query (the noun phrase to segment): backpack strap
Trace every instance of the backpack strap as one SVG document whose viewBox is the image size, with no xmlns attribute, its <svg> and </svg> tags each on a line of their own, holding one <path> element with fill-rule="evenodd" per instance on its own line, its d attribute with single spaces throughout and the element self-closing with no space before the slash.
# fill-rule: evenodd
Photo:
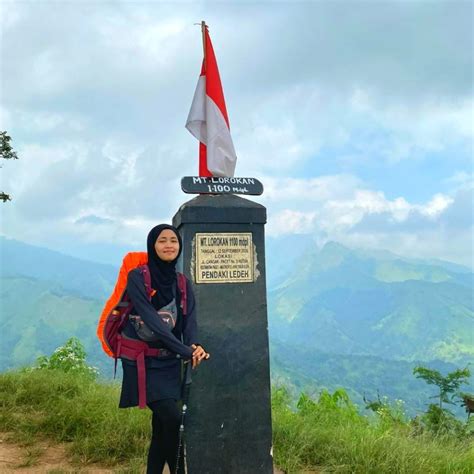
<svg viewBox="0 0 474 474">
<path fill-rule="evenodd" d="M 184 316 L 185 315 L 187 314 L 187 280 L 184 274 L 179 272 L 177 272 L 177 278 L 178 286 L 181 296 L 181 308 Z"/>
<path fill-rule="evenodd" d="M 183 273 L 177 272 L 177 281 L 178 287 L 181 297 L 181 307 L 183 315 L 187 315 L 187 278 Z M 144 265 L 139 267 L 144 279 L 144 283 L 147 294 L 150 300 L 156 292 L 151 286 L 151 276 L 148 265 Z"/>
<path fill-rule="evenodd" d="M 142 265 L 141 267 L 140 265 L 140 270 L 143 276 L 144 280 L 145 289 L 147 293 L 149 299 L 151 300 L 152 296 L 157 292 L 151 287 L 151 276 L 148 265 Z"/>
<path fill-rule="evenodd" d="M 120 356 L 122 357 L 136 362 L 137 370 L 137 378 L 139 401 L 139 408 L 146 408 L 146 369 L 145 358 L 150 356 L 154 357 L 167 356 L 171 354 L 167 349 L 151 348 L 143 341 L 128 338 L 125 336 L 119 335 L 120 349 Z"/>
</svg>

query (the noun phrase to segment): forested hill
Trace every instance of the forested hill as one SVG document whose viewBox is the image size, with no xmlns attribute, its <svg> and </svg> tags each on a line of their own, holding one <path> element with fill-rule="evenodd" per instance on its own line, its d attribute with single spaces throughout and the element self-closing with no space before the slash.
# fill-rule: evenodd
<svg viewBox="0 0 474 474">
<path fill-rule="evenodd" d="M 473 274 L 466 268 L 438 262 L 411 261 L 388 253 L 354 251 L 335 243 L 329 243 L 320 250 L 311 249 L 301 256 L 298 267 L 277 287 L 269 293 L 269 312 L 271 316 L 271 337 L 292 346 L 309 348 L 334 354 L 377 356 L 386 359 L 415 360 L 431 360 L 436 359 L 462 364 L 474 359 L 474 319 L 472 290 Z"/>
<path fill-rule="evenodd" d="M 61 288 L 69 293 L 83 297 L 103 299 L 108 297 L 115 282 L 117 274 L 117 267 L 80 259 L 51 250 L 45 248 L 29 245 L 19 241 L 4 238 L 0 236 L 1 278 L 24 277 L 50 283 L 50 289 Z"/>
<path fill-rule="evenodd" d="M 95 333 L 98 318 L 103 304 L 113 288 L 118 270 L 112 266 L 79 259 L 50 250 L 1 237 L 0 241 L 1 257 L 1 274 L 0 299 L 2 332 L 0 350 L 0 370 L 32 364 L 37 356 L 50 353 L 72 336 L 77 336 L 82 340 L 90 357 L 90 362 L 100 368 L 107 375 L 111 374 L 109 359 L 101 352 Z"/>
</svg>

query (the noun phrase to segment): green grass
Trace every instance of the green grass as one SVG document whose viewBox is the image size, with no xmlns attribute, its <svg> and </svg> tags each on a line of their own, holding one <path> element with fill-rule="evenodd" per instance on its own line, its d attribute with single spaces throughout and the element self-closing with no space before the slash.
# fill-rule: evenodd
<svg viewBox="0 0 474 474">
<path fill-rule="evenodd" d="M 401 418 L 379 417 L 370 418 L 360 415 L 343 390 L 332 394 L 324 393 L 317 402 L 303 396 L 296 408 L 290 408 L 290 401 L 285 391 L 275 389 L 272 402 L 274 455 L 276 464 L 288 473 L 296 473 L 308 468 L 316 468 L 321 472 L 374 474 L 391 473 L 474 473 L 474 449 L 471 436 L 460 438 L 452 435 L 436 436 L 416 429 L 415 425 Z M 39 454 L 31 440 L 46 438 L 68 443 L 71 459 L 79 466 L 94 463 L 117 467 L 117 472 L 123 474 L 138 474 L 143 470 L 150 433 L 150 413 L 146 410 L 131 409 L 122 411 L 117 408 L 119 393 L 118 385 L 94 382 L 89 376 L 55 370 L 31 370 L 0 373 L 0 431 L 11 433 L 11 440 L 31 447 L 22 464 L 33 466 Z"/>
<path fill-rule="evenodd" d="M 145 410 L 118 410 L 119 387 L 115 384 L 103 384 L 92 381 L 90 377 L 75 373 L 65 373 L 58 370 L 34 370 L 32 371 L 8 372 L 0 375 L 0 429 L 14 434 L 14 440 L 22 443 L 32 438 L 45 437 L 70 444 L 69 448 L 73 461 L 79 464 L 100 463 L 105 465 L 128 464 L 136 466 L 138 460 L 143 464 L 150 434 L 150 414 Z"/>
<path fill-rule="evenodd" d="M 474 446 L 472 437 L 460 438 L 453 435 L 436 436 L 427 432 L 418 433 L 414 424 L 400 419 L 378 418 L 370 419 L 359 414 L 348 398 L 325 394 L 316 402 L 302 397 L 296 410 L 290 408 L 288 397 L 284 390 L 275 390 L 272 405 L 274 447 L 276 464 L 289 473 L 295 473 L 305 468 L 318 467 L 321 472 L 373 474 L 388 473 L 462 473 L 471 474 L 474 470 Z"/>
</svg>

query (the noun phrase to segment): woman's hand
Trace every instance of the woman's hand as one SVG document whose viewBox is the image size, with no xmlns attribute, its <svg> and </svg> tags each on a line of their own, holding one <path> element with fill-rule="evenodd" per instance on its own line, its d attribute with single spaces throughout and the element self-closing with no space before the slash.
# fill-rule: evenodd
<svg viewBox="0 0 474 474">
<path fill-rule="evenodd" d="M 193 348 L 192 361 L 192 367 L 194 368 L 198 366 L 202 361 L 202 360 L 206 360 L 210 358 L 210 354 L 206 353 L 202 346 L 193 344 L 191 346 L 192 350 Z"/>
</svg>

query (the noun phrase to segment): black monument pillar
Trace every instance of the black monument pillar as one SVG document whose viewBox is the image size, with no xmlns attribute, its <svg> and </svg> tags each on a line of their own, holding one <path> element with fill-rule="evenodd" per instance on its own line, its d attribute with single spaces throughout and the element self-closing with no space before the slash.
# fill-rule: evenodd
<svg viewBox="0 0 474 474">
<path fill-rule="evenodd" d="M 200 341 L 212 357 L 194 372 L 186 426 L 186 445 L 188 472 L 192 474 L 269 474 L 273 472 L 271 452 L 272 438 L 267 313 L 265 271 L 264 227 L 266 220 L 266 209 L 261 205 L 235 195 L 200 195 L 181 206 L 172 223 L 178 228 L 183 241 L 183 271 L 192 281 L 196 299 Z"/>
</svg>

